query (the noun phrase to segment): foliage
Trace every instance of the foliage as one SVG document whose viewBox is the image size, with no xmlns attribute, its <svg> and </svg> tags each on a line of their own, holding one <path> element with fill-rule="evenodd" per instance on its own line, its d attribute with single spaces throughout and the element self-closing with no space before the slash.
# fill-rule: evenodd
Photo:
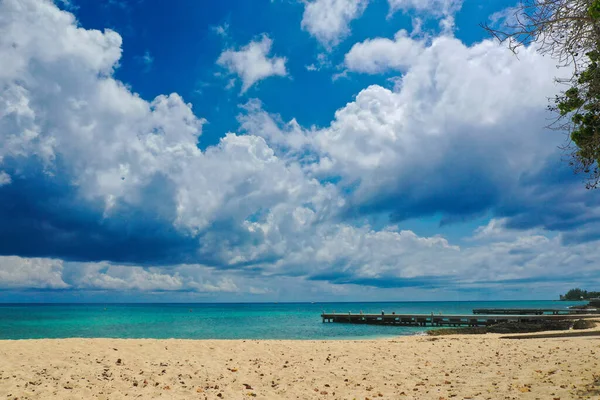
<svg viewBox="0 0 600 400">
<path fill-rule="evenodd" d="M 484 25 L 486 30 L 516 53 L 521 46 L 534 46 L 541 53 L 555 58 L 559 67 L 568 67 L 572 73 L 568 79 L 556 79 L 569 87 L 556 97 L 549 109 L 557 113 L 557 118 L 550 127 L 568 132 L 570 141 L 564 146 L 570 157 L 570 163 L 576 172 L 585 174 L 588 188 L 597 188 L 600 183 L 600 17 L 600 0 L 527 0 L 513 9 L 512 14 L 504 16 L 503 25 L 499 27 Z"/>
<path fill-rule="evenodd" d="M 600 70 L 599 66 L 600 54 L 596 49 L 586 54 L 590 62 L 585 70 L 576 74 L 577 80 L 573 82 L 571 87 L 555 99 L 555 107 L 550 108 L 559 111 L 560 117 L 568 117 L 570 121 L 570 138 L 577 148 L 572 154 L 571 164 L 577 172 L 584 172 L 588 177 L 587 188 L 596 188 L 600 182 L 600 171 L 599 167 L 600 159 Z"/>
<path fill-rule="evenodd" d="M 568 291 L 565 295 L 561 296 L 561 300 L 569 300 L 573 301 L 582 300 L 588 300 L 592 298 L 600 298 L 600 292 L 593 291 L 589 292 L 587 290 L 583 290 L 579 288 L 575 288 Z"/>
</svg>

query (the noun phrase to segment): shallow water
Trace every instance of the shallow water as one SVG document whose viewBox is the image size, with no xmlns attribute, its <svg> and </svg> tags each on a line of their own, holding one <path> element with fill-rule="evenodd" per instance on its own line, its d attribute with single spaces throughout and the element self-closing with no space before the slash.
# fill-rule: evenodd
<svg viewBox="0 0 600 400">
<path fill-rule="evenodd" d="M 544 301 L 486 301 L 482 302 L 433 302 L 337 303 L 270 303 L 210 304 L 206 303 L 182 304 L 0 304 L 0 339 L 63 338 L 75 337 L 98 338 L 152 338 L 221 339 L 361 339 L 415 334 L 424 331 L 423 327 L 409 327 L 321 323 L 321 311 L 380 313 L 383 309 L 387 313 L 419 313 L 470 314 L 473 308 L 562 308 L 586 302 Z"/>
</svg>

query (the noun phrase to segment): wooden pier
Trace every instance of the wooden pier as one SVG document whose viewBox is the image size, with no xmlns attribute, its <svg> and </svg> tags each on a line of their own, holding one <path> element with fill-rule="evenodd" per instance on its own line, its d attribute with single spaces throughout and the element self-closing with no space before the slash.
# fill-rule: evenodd
<svg viewBox="0 0 600 400">
<path fill-rule="evenodd" d="M 374 314 L 332 313 L 323 313 L 321 316 L 323 322 L 363 324 L 393 325 L 404 326 L 468 326 L 472 327 L 481 326 L 488 326 L 503 322 L 510 322 L 533 323 L 542 321 L 561 320 L 572 320 L 592 318 L 600 319 L 599 314 L 575 314 L 551 315 L 547 314 L 543 315 L 483 315 L 479 314 L 469 315 L 462 315 L 408 314 Z"/>
<path fill-rule="evenodd" d="M 507 309 L 496 308 L 492 309 L 472 309 L 473 314 L 500 315 L 539 315 L 550 314 L 554 315 L 577 314 L 591 314 L 599 312 L 597 309 L 521 309 L 509 308 Z"/>
</svg>

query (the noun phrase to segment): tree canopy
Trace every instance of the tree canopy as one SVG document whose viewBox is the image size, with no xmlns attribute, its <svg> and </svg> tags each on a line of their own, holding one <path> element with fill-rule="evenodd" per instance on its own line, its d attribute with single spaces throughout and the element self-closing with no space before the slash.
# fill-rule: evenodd
<svg viewBox="0 0 600 400">
<path fill-rule="evenodd" d="M 593 292 L 595 291 L 588 292 L 587 290 L 583 290 L 579 288 L 575 288 L 570 290 L 564 295 L 560 296 L 561 300 L 587 300 L 593 298 L 600 298 L 600 292 Z"/>
<path fill-rule="evenodd" d="M 557 116 L 551 128 L 568 131 L 570 141 L 564 147 L 570 157 L 570 163 L 576 171 L 585 175 L 587 188 L 597 188 L 600 184 L 600 13 L 600 0 L 526 0 L 519 5 L 505 12 L 500 23 L 482 25 L 485 29 L 516 54 L 522 46 L 535 46 L 538 52 L 555 58 L 559 67 L 569 68 L 570 77 L 556 80 L 566 85 L 566 89 L 554 98 L 549 107 Z"/>
</svg>

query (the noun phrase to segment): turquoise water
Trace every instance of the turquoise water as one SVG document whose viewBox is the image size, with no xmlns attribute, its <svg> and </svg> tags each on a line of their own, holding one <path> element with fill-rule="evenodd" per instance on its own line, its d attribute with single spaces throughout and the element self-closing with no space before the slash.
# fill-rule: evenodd
<svg viewBox="0 0 600 400">
<path fill-rule="evenodd" d="M 350 303 L 281 303 L 202 304 L 0 304 L 0 339 L 63 338 L 75 337 L 96 338 L 172 338 L 205 339 L 353 339 L 417 334 L 424 328 L 408 327 L 322 323 L 320 316 L 322 311 L 379 313 L 383 310 L 387 313 L 419 313 L 470 314 L 473 308 L 565 308 L 583 302 L 537 301 L 515 301 L 489 302 L 444 302 Z"/>
</svg>

